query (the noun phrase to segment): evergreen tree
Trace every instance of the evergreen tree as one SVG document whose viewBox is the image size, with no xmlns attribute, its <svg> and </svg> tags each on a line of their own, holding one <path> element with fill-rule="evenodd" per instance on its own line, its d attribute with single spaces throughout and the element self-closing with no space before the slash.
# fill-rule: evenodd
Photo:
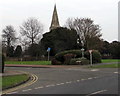
<svg viewBox="0 0 120 96">
<path fill-rule="evenodd" d="M 20 45 L 18 45 L 15 50 L 14 53 L 15 58 L 16 57 L 20 57 L 22 54 L 22 49 Z"/>
<path fill-rule="evenodd" d="M 7 48 L 7 52 L 6 53 L 8 57 L 14 57 L 14 47 L 12 46 L 8 47 Z"/>
<path fill-rule="evenodd" d="M 55 29 L 54 29 L 49 32 L 44 34 L 42 39 L 40 43 L 41 43 L 41 47 L 42 46 L 45 53 L 43 54 L 48 53 L 46 51 L 49 46 L 51 49 L 51 53 L 50 51 L 51 55 L 55 55 L 57 53 L 65 50 L 76 49 L 77 43 L 77 34 L 75 30 L 71 30 L 66 28 L 60 27 Z"/>
</svg>

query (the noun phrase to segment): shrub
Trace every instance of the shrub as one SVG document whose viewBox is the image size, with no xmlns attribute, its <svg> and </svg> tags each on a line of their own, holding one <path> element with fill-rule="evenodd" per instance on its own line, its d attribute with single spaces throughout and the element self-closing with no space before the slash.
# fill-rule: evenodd
<svg viewBox="0 0 120 96">
<path fill-rule="evenodd" d="M 101 63 L 101 55 L 99 51 L 95 50 L 93 50 L 92 55 L 92 59 L 93 63 Z M 85 57 L 90 60 L 90 55 L 89 51 L 86 51 L 85 53 Z"/>
<path fill-rule="evenodd" d="M 56 59 L 58 63 L 58 61 L 61 62 L 63 64 L 67 65 L 72 64 L 70 65 L 75 64 L 76 66 L 77 63 L 75 62 L 80 60 L 82 62 L 80 64 L 82 65 L 89 64 L 90 56 L 90 55 L 89 51 L 87 51 L 83 54 L 85 54 L 85 58 L 80 58 L 82 57 L 82 53 L 81 50 L 66 50 L 68 51 L 64 51 L 59 53 L 55 55 L 55 61 Z M 92 55 L 93 63 L 101 63 L 101 55 L 97 50 L 93 50 Z"/>
<path fill-rule="evenodd" d="M 71 54 L 75 57 L 72 58 L 78 58 L 82 56 L 82 54 L 80 50 L 67 50 L 69 51 L 64 51 L 59 53 L 55 55 L 55 59 L 63 63 L 64 63 L 65 59 L 65 57 L 63 57 L 67 54 Z"/>
<path fill-rule="evenodd" d="M 71 53 L 67 54 L 65 54 L 64 57 L 64 61 L 65 59 L 64 63 L 65 65 L 69 65 L 71 59 L 75 57 L 76 57 L 76 55 Z"/>
<path fill-rule="evenodd" d="M 75 58 L 71 59 L 69 64 L 72 65 L 85 65 L 89 64 L 89 60 L 85 58 Z"/>
<path fill-rule="evenodd" d="M 62 65 L 62 63 L 54 58 L 53 60 L 52 58 L 52 62 L 51 60 L 52 65 Z"/>
</svg>

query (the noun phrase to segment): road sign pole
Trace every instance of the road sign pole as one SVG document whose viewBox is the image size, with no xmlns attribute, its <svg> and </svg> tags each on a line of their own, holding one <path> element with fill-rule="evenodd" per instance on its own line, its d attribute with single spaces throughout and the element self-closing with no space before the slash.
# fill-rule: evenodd
<svg viewBox="0 0 120 96">
<path fill-rule="evenodd" d="M 92 67 L 92 51 L 90 54 L 90 59 L 91 65 Z"/>
<path fill-rule="evenodd" d="M 89 50 L 90 56 L 90 63 L 92 67 L 92 50 Z"/>
<path fill-rule="evenodd" d="M 48 54 L 48 62 L 50 57 L 50 52 L 51 48 L 49 46 L 47 50 Z"/>
<path fill-rule="evenodd" d="M 49 57 L 50 51 L 48 51 L 48 60 L 49 62 Z"/>
</svg>

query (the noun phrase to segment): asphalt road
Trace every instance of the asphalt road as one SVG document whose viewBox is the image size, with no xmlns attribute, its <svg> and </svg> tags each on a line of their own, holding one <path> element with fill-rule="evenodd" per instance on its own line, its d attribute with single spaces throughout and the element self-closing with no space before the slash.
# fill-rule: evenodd
<svg viewBox="0 0 120 96">
<path fill-rule="evenodd" d="M 37 82 L 36 82 L 33 84 L 24 88 L 16 90 L 12 92 L 8 93 L 9 94 L 87 94 L 84 96 L 91 96 L 94 94 L 118 94 L 118 69 L 113 68 L 109 68 L 91 69 L 77 67 L 75 68 L 31 68 L 11 67 L 7 67 L 6 70 L 11 70 L 24 71 L 35 74 L 38 78 Z"/>
</svg>

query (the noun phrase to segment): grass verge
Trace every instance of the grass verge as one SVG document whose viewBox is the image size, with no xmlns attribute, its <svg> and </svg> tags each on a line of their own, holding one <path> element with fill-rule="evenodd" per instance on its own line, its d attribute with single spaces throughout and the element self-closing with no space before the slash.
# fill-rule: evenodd
<svg viewBox="0 0 120 96">
<path fill-rule="evenodd" d="M 102 59 L 102 63 L 109 63 L 116 62 L 120 62 L 120 59 Z"/>
<path fill-rule="evenodd" d="M 51 61 L 5 61 L 5 64 L 15 64 L 28 65 L 51 65 Z"/>
<path fill-rule="evenodd" d="M 8 88 L 13 87 L 22 83 L 23 82 L 27 81 L 29 79 L 29 75 L 25 74 L 21 74 L 21 75 L 7 76 L 2 77 L 2 88 L 3 90 Z"/>
<path fill-rule="evenodd" d="M 2 77 L 0 75 L 0 92 L 2 89 Z"/>
<path fill-rule="evenodd" d="M 120 68 L 120 65 L 118 64 L 107 64 L 105 65 L 95 65 L 90 68 Z"/>
</svg>

